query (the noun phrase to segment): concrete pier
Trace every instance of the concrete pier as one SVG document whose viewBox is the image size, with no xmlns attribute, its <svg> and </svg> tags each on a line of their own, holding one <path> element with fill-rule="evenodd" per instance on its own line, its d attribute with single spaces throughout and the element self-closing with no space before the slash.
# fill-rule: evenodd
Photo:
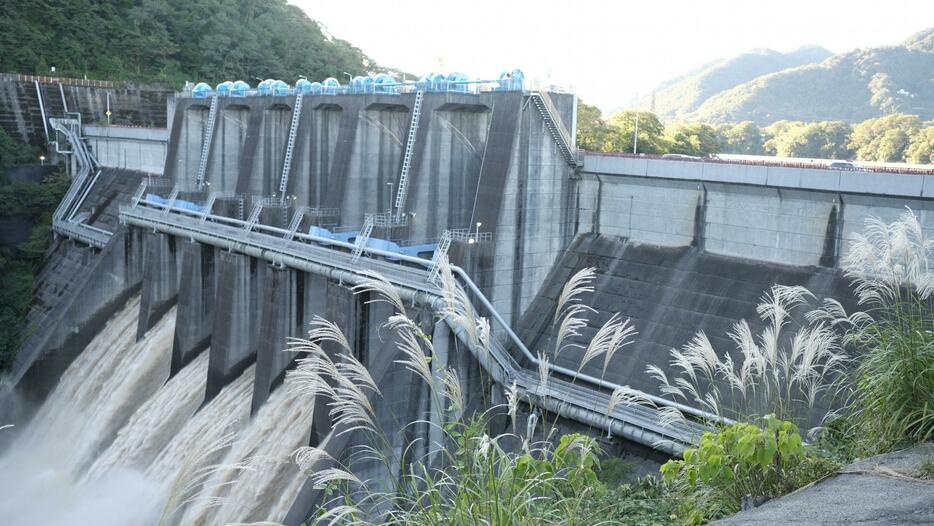
<svg viewBox="0 0 934 526">
<path fill-rule="evenodd" d="M 210 345 L 215 311 L 215 295 L 214 248 L 206 245 L 179 240 L 176 246 L 181 255 L 177 318 L 185 322 L 176 324 L 172 355 L 171 374 L 176 374 L 196 356 Z"/>
<path fill-rule="evenodd" d="M 298 317 L 300 313 L 296 271 L 280 267 L 268 266 L 266 270 L 266 285 L 264 292 L 257 350 L 256 367 L 251 411 L 253 415 L 267 399 L 271 392 L 283 379 L 286 370 L 293 362 L 297 355 L 286 351 L 288 338 L 296 335 L 300 321 Z"/>
<path fill-rule="evenodd" d="M 258 294 L 263 281 L 262 270 L 265 265 L 260 264 L 245 255 L 220 251 L 217 256 L 217 271 L 218 275 L 215 310 L 205 397 L 205 403 L 211 400 L 225 386 L 255 361 L 260 322 Z"/>
<path fill-rule="evenodd" d="M 137 341 L 141 339 L 176 302 L 178 291 L 178 280 L 175 249 L 175 238 L 166 234 L 146 232 L 143 238 L 144 249 L 143 272 L 143 282 L 141 296 L 139 321 L 137 331 Z"/>
</svg>

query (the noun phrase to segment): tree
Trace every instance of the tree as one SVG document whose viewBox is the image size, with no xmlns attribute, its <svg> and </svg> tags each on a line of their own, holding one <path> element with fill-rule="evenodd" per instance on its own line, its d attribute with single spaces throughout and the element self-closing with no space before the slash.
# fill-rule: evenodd
<svg viewBox="0 0 934 526">
<path fill-rule="evenodd" d="M 636 153 L 658 154 L 666 152 L 666 145 L 664 139 L 664 126 L 655 114 L 650 112 L 629 110 L 614 114 L 609 120 L 609 124 L 613 129 L 608 139 L 607 144 L 608 151 L 625 152 L 633 152 L 633 140 L 637 117 L 638 115 L 638 137 Z"/>
<path fill-rule="evenodd" d="M 918 116 L 903 114 L 894 114 L 883 117 L 866 120 L 854 127 L 850 142 L 850 146 L 856 153 L 858 159 L 870 161 L 893 162 L 904 161 L 909 142 L 909 138 L 920 130 L 921 122 Z"/>
<path fill-rule="evenodd" d="M 678 127 L 666 133 L 667 150 L 672 153 L 701 156 L 717 153 L 721 150 L 721 142 L 715 129 L 711 125 L 696 123 L 690 123 Z"/>
<path fill-rule="evenodd" d="M 849 124 L 841 121 L 828 121 L 809 123 L 782 121 L 766 129 L 771 137 L 766 143 L 766 149 L 774 155 L 790 157 L 845 159 L 852 157 L 852 151 L 849 146 L 850 136 L 852 129 Z"/>
<path fill-rule="evenodd" d="M 929 126 L 920 130 L 911 137 L 909 145 L 906 151 L 906 160 L 911 163 L 926 164 L 934 163 L 934 127 Z"/>
<path fill-rule="evenodd" d="M 761 155 L 765 154 L 763 132 L 751 121 L 744 121 L 739 123 L 722 125 L 718 127 L 718 133 L 721 144 L 721 152 L 726 153 L 752 155 Z"/>
<path fill-rule="evenodd" d="M 607 142 L 613 131 L 603 118 L 600 111 L 597 107 L 586 104 L 579 100 L 578 104 L 577 119 L 577 143 L 578 147 L 591 151 L 600 152 L 607 151 Z"/>
</svg>

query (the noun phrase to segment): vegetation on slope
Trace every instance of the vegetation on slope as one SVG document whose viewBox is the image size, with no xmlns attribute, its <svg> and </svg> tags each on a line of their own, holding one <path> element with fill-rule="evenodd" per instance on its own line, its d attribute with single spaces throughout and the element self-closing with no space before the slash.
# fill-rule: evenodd
<svg viewBox="0 0 934 526">
<path fill-rule="evenodd" d="M 657 116 L 649 112 L 623 111 L 604 121 L 597 108 L 581 102 L 578 108 L 578 146 L 590 151 L 632 153 L 636 115 L 639 119 L 638 153 L 654 154 L 669 153 L 703 156 L 720 153 L 832 159 L 855 159 L 863 161 L 930 163 L 934 153 L 934 127 L 921 121 L 916 115 L 894 114 L 866 120 L 854 126 L 844 121 L 821 121 L 817 122 L 779 121 L 763 128 L 750 121 L 729 124 L 675 123 L 663 124 Z"/>
<path fill-rule="evenodd" d="M 6 183 L 0 175 L 0 218 L 7 216 L 28 216 L 36 221 L 28 239 L 16 246 L 0 246 L 0 371 L 7 369 L 13 362 L 18 347 L 22 322 L 30 306 L 34 278 L 43 263 L 51 234 L 51 214 L 68 188 L 69 182 L 67 178 L 57 174 L 47 178 L 42 184 L 23 182 Z M 34 148 L 13 142 L 0 128 L 0 174 L 4 174 L 8 167 L 21 162 L 34 160 Z"/>
<path fill-rule="evenodd" d="M 655 95 L 655 112 L 664 120 L 678 119 L 696 110 L 710 97 L 766 74 L 808 64 L 816 64 L 831 56 L 830 52 L 823 48 L 815 46 L 810 46 L 788 53 L 782 53 L 769 49 L 754 50 L 729 59 L 715 62 L 683 77 L 668 82 L 657 88 Z M 643 100 L 640 106 L 648 107 L 651 101 Z"/>
<path fill-rule="evenodd" d="M 160 82 L 178 86 L 184 81 L 241 79 L 254 83 L 256 78 L 280 78 L 292 82 L 301 74 L 313 79 L 340 76 L 342 71 L 363 72 L 375 66 L 362 52 L 345 41 L 331 37 L 299 8 L 281 0 L 143 0 L 136 2 L 98 2 L 91 0 L 67 0 L 60 2 L 18 2 L 2 0 L 0 24 L 0 71 L 48 75 L 53 65 L 57 75 L 101 79 Z"/>
<path fill-rule="evenodd" d="M 805 65 L 761 76 L 710 97 L 698 109 L 682 117 L 691 120 L 716 123 L 750 121 L 763 125 L 782 120 L 816 121 L 841 120 L 852 123 L 893 113 L 906 113 L 918 115 L 925 120 L 934 118 L 934 94 L 930 82 L 934 66 L 934 28 L 918 33 L 899 45 L 853 51 L 836 55 L 820 64 Z"/>
</svg>

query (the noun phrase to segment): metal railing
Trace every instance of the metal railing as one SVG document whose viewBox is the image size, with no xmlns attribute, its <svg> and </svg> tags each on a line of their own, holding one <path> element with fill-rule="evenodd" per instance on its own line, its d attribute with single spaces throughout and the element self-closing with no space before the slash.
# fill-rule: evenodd
<svg viewBox="0 0 934 526">
<path fill-rule="evenodd" d="M 53 230 L 58 234 L 71 238 L 98 248 L 102 248 L 108 243 L 112 233 L 108 231 L 79 222 L 73 221 L 74 217 L 84 200 L 90 192 L 97 178 L 99 170 L 92 179 L 90 175 L 96 164 L 80 137 L 80 121 L 73 119 L 62 119 L 52 118 L 48 120 L 53 130 L 64 135 L 71 145 L 71 151 L 78 163 L 78 171 L 74 176 L 69 188 L 53 214 Z"/>
<path fill-rule="evenodd" d="M 530 92 L 530 97 L 533 103 L 541 114 L 546 127 L 554 139 L 562 155 L 570 166 L 575 167 L 579 166 L 580 162 L 576 153 L 575 142 L 566 128 L 560 115 L 547 92 L 540 91 Z"/>
<path fill-rule="evenodd" d="M 167 205 L 142 202 L 136 207 L 120 207 L 121 221 L 244 253 L 251 256 L 315 273 L 323 273 L 349 283 L 363 283 L 375 271 L 414 298 L 429 302 L 432 307 L 441 310 L 443 298 L 438 287 L 427 280 L 432 261 L 363 246 L 360 252 L 390 260 L 363 258 L 354 261 L 352 252 L 358 245 L 297 232 L 291 241 L 284 239 L 289 230 L 260 224 L 244 229 L 244 221 L 212 215 L 207 223 L 199 223 L 191 210 L 175 208 L 167 218 L 160 213 Z M 472 352 L 498 383 L 508 386 L 514 382 L 535 403 L 546 409 L 591 425 L 598 425 L 613 433 L 675 454 L 692 441 L 706 428 L 702 424 L 663 425 L 653 409 L 646 407 L 619 407 L 611 414 L 605 414 L 610 393 L 622 385 L 549 363 L 547 369 L 555 375 L 545 387 L 538 385 L 536 368 L 540 366 L 539 360 L 523 343 L 465 271 L 452 265 L 452 273 L 493 320 L 503 338 L 521 353 L 528 367 L 519 364 L 500 340 L 493 338 L 489 350 L 470 348 Z M 685 414 L 710 421 L 721 420 L 717 416 L 687 405 L 646 393 L 641 394 L 659 406 L 673 407 Z M 464 339 L 464 328 L 452 324 L 452 330 Z M 427 270 L 400 265 L 391 261 L 413 263 Z"/>
</svg>

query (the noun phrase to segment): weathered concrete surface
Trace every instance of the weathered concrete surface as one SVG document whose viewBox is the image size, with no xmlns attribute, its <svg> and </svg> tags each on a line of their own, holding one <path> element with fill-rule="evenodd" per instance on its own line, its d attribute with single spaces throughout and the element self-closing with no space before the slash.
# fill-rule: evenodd
<svg viewBox="0 0 934 526">
<path fill-rule="evenodd" d="M 185 323 L 176 323 L 171 364 L 171 375 L 175 374 L 179 371 L 210 344 L 213 327 L 215 300 L 214 296 L 216 276 L 214 270 L 214 249 L 210 246 L 183 240 L 176 240 L 177 249 L 181 254 L 177 318 Z"/>
<path fill-rule="evenodd" d="M 143 280 L 140 309 L 137 332 L 137 341 L 141 340 L 149 329 L 155 325 L 165 312 L 175 305 L 178 292 L 178 279 L 175 249 L 176 240 L 171 236 L 165 234 L 146 232 L 143 236 L 144 251 L 143 272 Z"/>
<path fill-rule="evenodd" d="M 297 329 L 298 302 L 300 298 L 297 288 L 296 277 L 298 272 L 291 269 L 268 266 L 264 292 L 257 350 L 257 363 L 251 409 L 251 414 L 255 414 L 267 399 L 272 391 L 282 380 L 286 370 L 296 357 L 294 353 L 286 352 L 288 338 L 296 335 Z"/>
<path fill-rule="evenodd" d="M 745 318 L 756 335 L 763 327 L 756 309 L 762 295 L 774 284 L 803 285 L 820 297 L 834 297 L 849 306 L 850 291 L 846 281 L 839 272 L 812 266 L 791 266 L 710 254 L 693 247 L 665 247 L 635 244 L 624 238 L 583 233 L 577 237 L 555 265 L 538 294 L 516 327 L 519 336 L 530 349 L 551 353 L 553 363 L 577 370 L 584 349 L 567 348 L 554 357 L 554 312 L 562 287 L 575 272 L 588 267 L 596 268 L 595 292 L 584 297 L 584 303 L 596 309 L 576 343 L 586 344 L 613 313 L 629 318 L 637 331 L 632 343 L 615 356 L 603 374 L 603 360 L 593 360 L 583 368 L 584 372 L 658 395 L 658 381 L 644 374 L 648 364 L 668 368 L 670 349 L 683 347 L 700 329 L 704 331 L 719 354 L 729 352 L 738 360 L 740 356 L 728 334 L 735 322 Z"/>
<path fill-rule="evenodd" d="M 259 293 L 262 289 L 263 281 L 263 266 L 245 255 L 222 251 L 216 255 L 218 278 L 215 299 L 216 304 L 209 361 L 205 400 L 205 404 L 219 393 L 221 389 L 238 376 L 256 359 L 256 346 L 259 327 Z"/>
<path fill-rule="evenodd" d="M 721 525 L 829 525 L 846 524 L 905 525 L 934 524 L 934 480 L 921 480 L 916 478 L 918 465 L 925 459 L 934 455 L 934 443 L 928 443 L 902 451 L 873 457 L 847 466 L 839 474 L 787 496 L 770 501 L 757 508 L 714 523 Z"/>
</svg>

